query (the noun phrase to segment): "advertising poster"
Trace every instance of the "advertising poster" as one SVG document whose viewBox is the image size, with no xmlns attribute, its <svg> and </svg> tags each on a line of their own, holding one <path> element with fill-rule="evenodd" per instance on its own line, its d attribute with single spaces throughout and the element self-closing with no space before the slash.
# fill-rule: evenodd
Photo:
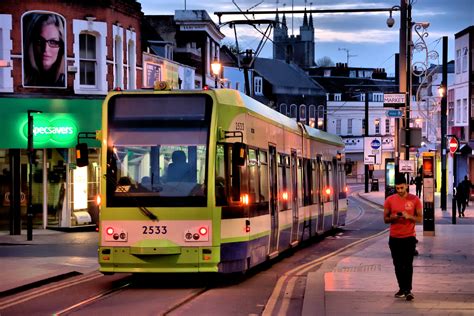
<svg viewBox="0 0 474 316">
<path fill-rule="evenodd" d="M 23 15 L 22 20 L 23 67 L 23 87 L 30 87 L 61 88 L 66 88 L 65 52 L 66 34 L 64 18 L 58 14 L 42 12 L 30 12 Z"/>
</svg>

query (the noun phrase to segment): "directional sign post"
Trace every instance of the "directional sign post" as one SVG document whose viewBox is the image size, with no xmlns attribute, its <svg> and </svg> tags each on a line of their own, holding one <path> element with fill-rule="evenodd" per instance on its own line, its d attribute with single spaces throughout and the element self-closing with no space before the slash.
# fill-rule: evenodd
<svg viewBox="0 0 474 316">
<path fill-rule="evenodd" d="M 397 109 L 393 109 L 386 111 L 386 115 L 389 117 L 399 118 L 402 117 L 402 113 L 403 114 L 401 110 Z"/>
</svg>

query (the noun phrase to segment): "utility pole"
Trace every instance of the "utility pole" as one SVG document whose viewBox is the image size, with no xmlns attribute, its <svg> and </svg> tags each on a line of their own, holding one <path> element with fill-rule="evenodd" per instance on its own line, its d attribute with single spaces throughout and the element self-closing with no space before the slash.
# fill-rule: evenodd
<svg viewBox="0 0 474 316">
<path fill-rule="evenodd" d="M 448 83 L 447 76 L 448 42 L 448 37 L 443 35 L 442 48 L 443 52 L 442 63 L 442 77 L 441 88 L 443 89 L 441 103 L 441 191 L 440 202 L 442 211 L 447 211 L 447 170 L 446 147 L 447 123 L 447 97 L 448 89 L 447 91 Z"/>
<path fill-rule="evenodd" d="M 368 124 L 369 118 L 369 95 L 367 91 L 365 93 L 365 109 L 364 128 L 364 138 L 367 138 L 369 135 L 369 122 Z M 365 170 L 365 193 L 369 193 L 369 166 L 368 164 L 364 164 Z M 364 142 L 365 144 L 365 139 Z"/>
<path fill-rule="evenodd" d="M 407 8 L 407 12 L 406 27 L 407 31 L 406 42 L 406 83 L 407 101 L 405 111 L 405 160 L 410 160 L 409 154 L 410 150 L 410 118 L 412 87 L 411 59 L 412 47 L 412 26 L 411 9 L 411 5 L 412 4 L 408 3 Z M 401 0 L 404 2 L 407 0 Z M 407 173 L 407 177 L 409 176 Z"/>
</svg>

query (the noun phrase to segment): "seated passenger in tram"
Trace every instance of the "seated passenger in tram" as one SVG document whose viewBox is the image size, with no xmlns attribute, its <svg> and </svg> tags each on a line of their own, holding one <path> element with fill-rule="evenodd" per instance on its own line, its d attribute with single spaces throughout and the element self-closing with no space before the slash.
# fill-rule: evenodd
<svg viewBox="0 0 474 316">
<path fill-rule="evenodd" d="M 172 162 L 168 165 L 167 176 L 167 182 L 193 182 L 191 167 L 186 161 L 186 154 L 181 150 L 177 150 L 172 153 Z"/>
</svg>

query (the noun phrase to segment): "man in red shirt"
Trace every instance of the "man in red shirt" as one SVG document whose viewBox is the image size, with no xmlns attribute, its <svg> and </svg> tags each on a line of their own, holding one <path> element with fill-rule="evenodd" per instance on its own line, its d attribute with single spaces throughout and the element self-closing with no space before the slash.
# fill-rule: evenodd
<svg viewBox="0 0 474 316">
<path fill-rule="evenodd" d="M 412 292 L 413 264 L 413 260 L 416 247 L 416 240 L 415 223 L 420 223 L 422 219 L 422 205 L 420 200 L 417 196 L 407 192 L 407 185 L 405 177 L 401 174 L 396 178 L 395 185 L 396 193 L 388 197 L 384 204 L 384 222 L 390 225 L 390 230 L 389 245 L 395 269 L 395 272 L 399 287 L 399 291 L 394 296 L 398 298 L 406 298 L 407 302 L 413 300 L 414 296 Z"/>
</svg>

